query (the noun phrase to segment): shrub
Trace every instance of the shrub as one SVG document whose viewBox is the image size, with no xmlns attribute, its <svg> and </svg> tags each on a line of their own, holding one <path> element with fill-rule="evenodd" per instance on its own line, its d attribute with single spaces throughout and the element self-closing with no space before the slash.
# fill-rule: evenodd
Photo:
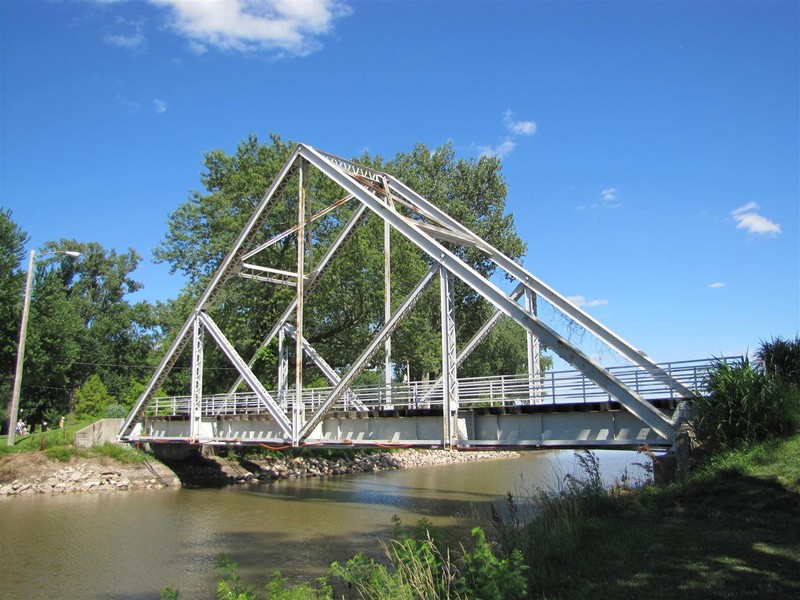
<svg viewBox="0 0 800 600">
<path fill-rule="evenodd" d="M 125 418 L 127 415 L 127 410 L 123 405 L 116 403 L 110 403 L 106 408 L 105 414 L 106 418 Z"/>
<path fill-rule="evenodd" d="M 107 406 L 115 402 L 114 397 L 110 395 L 105 385 L 98 375 L 94 374 L 86 381 L 76 393 L 76 406 L 75 413 L 77 417 L 90 416 L 98 416 L 103 415 Z"/>
<path fill-rule="evenodd" d="M 466 550 L 462 545 L 459 559 L 452 556 L 450 550 L 441 551 L 427 530 L 423 539 L 401 536 L 383 547 L 389 562 L 387 567 L 360 553 L 343 565 L 336 563 L 331 564 L 331 573 L 343 581 L 351 598 L 356 591 L 358 597 L 391 600 L 415 600 L 419 598 L 463 599 L 478 598 L 485 600 L 521 600 L 527 597 L 527 587 L 523 557 L 518 550 L 505 557 L 496 556 L 480 527 L 472 529 L 474 548 Z M 425 522 L 421 520 L 416 532 L 425 529 Z"/>
<path fill-rule="evenodd" d="M 752 367 L 748 359 L 732 365 L 719 360 L 707 378 L 707 395 L 694 401 L 690 422 L 700 443 L 713 452 L 740 447 L 773 437 L 791 434 L 797 427 L 800 414 L 800 389 L 766 370 Z"/>
</svg>

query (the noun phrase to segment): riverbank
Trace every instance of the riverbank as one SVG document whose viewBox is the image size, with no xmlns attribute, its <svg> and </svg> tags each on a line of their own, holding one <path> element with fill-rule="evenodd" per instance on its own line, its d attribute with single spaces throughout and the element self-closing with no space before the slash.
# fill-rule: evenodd
<svg viewBox="0 0 800 600">
<path fill-rule="evenodd" d="M 192 487 L 219 486 L 256 481 L 269 481 L 345 475 L 478 461 L 518 458 L 520 453 L 508 451 L 474 451 L 464 452 L 436 449 L 402 449 L 390 451 L 375 451 L 341 450 L 336 451 L 316 450 L 284 453 L 250 454 L 229 453 L 225 456 L 202 456 L 189 461 L 164 461 L 180 479 L 183 485 Z"/>
<path fill-rule="evenodd" d="M 5 455 L 0 460 L 0 497 L 45 494 L 118 492 L 179 486 L 198 487 L 220 487 L 237 483 L 343 475 L 476 461 L 516 458 L 520 455 L 515 452 L 461 452 L 432 449 L 415 450 L 409 449 L 381 452 L 340 451 L 331 456 L 308 452 L 298 456 L 293 454 L 243 455 L 232 453 L 227 456 L 199 456 L 191 460 L 161 462 L 133 450 L 121 449 L 113 454 L 122 459 L 128 451 L 136 460 L 119 460 L 112 456 L 84 454 L 68 457 L 66 461 L 51 458 L 45 451 L 35 451 Z"/>
<path fill-rule="evenodd" d="M 72 456 L 66 462 L 51 458 L 43 450 L 5 455 L 0 460 L 0 497 L 88 492 L 122 492 L 145 489 L 158 489 L 181 484 L 178 477 L 165 465 L 155 460 L 142 457 L 134 462 L 124 462 L 109 456 Z"/>
</svg>

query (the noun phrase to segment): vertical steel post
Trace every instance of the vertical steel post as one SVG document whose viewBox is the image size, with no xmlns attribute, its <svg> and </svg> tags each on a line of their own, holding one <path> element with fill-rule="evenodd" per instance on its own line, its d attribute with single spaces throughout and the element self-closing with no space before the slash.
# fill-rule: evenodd
<svg viewBox="0 0 800 600">
<path fill-rule="evenodd" d="M 529 387 L 529 404 L 540 403 L 542 394 L 541 387 L 540 343 L 537 337 L 528 329 L 527 336 L 527 354 L 529 379 L 528 383 Z M 528 311 L 537 317 L 537 298 L 534 292 L 526 286 L 525 291 L 525 306 Z"/>
<path fill-rule="evenodd" d="M 442 266 L 439 270 L 440 278 L 441 323 L 442 347 L 442 370 L 443 378 L 442 382 L 443 396 L 443 445 L 451 448 L 453 439 L 456 435 L 456 419 L 458 408 L 457 358 L 455 320 L 454 310 L 455 303 L 453 276 Z"/>
<path fill-rule="evenodd" d="M 392 316 L 391 307 L 391 256 L 390 237 L 391 225 L 384 220 L 384 323 L 388 323 Z M 391 361 L 392 341 L 390 335 L 384 343 L 385 361 L 384 367 L 385 371 L 386 404 L 391 406 L 392 400 L 392 366 Z"/>
<path fill-rule="evenodd" d="M 537 337 L 528 330 L 528 404 L 534 404 L 542 401 L 542 375 L 541 346 Z M 525 287 L 525 307 L 533 316 L 537 316 L 536 295 L 530 288 Z"/>
<path fill-rule="evenodd" d="M 309 165 L 305 159 L 301 159 L 299 173 L 298 207 L 297 211 L 298 219 L 297 244 L 297 283 L 296 292 L 297 296 L 296 319 L 295 380 L 295 395 L 292 414 L 292 442 L 295 446 L 299 444 L 300 431 L 304 423 L 303 390 L 303 352 L 304 306 L 305 239 L 306 204 L 310 188 L 309 183 Z"/>
<path fill-rule="evenodd" d="M 199 317 L 196 316 L 192 325 L 192 365 L 190 419 L 190 441 L 194 443 L 199 441 L 202 418 L 203 371 L 203 329 Z"/>
<path fill-rule="evenodd" d="M 28 270 L 26 278 L 26 284 L 24 301 L 21 321 L 14 382 L 12 396 L 9 406 L 8 413 L 9 417 L 8 424 L 7 446 L 13 446 L 15 442 L 15 437 L 20 397 L 27 329 L 27 324 L 29 315 L 34 271 L 35 257 L 35 250 L 30 250 Z"/>
<path fill-rule="evenodd" d="M 285 411 L 287 407 L 288 373 L 288 351 L 285 341 L 285 330 L 282 325 L 278 333 L 278 404 Z"/>
</svg>

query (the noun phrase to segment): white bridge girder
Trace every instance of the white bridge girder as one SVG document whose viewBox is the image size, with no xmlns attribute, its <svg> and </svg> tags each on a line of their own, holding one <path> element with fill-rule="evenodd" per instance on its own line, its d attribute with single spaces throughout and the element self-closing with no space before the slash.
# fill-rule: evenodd
<svg viewBox="0 0 800 600">
<path fill-rule="evenodd" d="M 536 297 L 540 297 L 632 362 L 643 374 L 660 383 L 671 396 L 688 399 L 697 394 L 619 337 L 450 216 L 392 176 L 319 151 L 307 145 L 298 145 L 201 295 L 193 311 L 171 345 L 118 434 L 123 442 L 147 438 L 142 416 L 191 338 L 192 342 L 192 397 L 197 405 L 202 394 L 202 333 L 207 332 L 240 375 L 229 393 L 244 385 L 256 395 L 265 415 L 269 416 L 264 434 L 266 440 L 292 444 L 318 443 L 333 434 L 326 429 L 335 418 L 329 414 L 344 395 L 355 409 L 366 410 L 352 390 L 355 379 L 377 352 L 384 350 L 386 370 L 390 367 L 391 335 L 438 274 L 440 289 L 442 324 L 442 371 L 436 383 L 444 399 L 438 434 L 424 440 L 444 446 L 469 443 L 469 435 L 483 437 L 488 416 L 459 412 L 458 366 L 504 316 L 510 319 L 527 331 L 529 403 L 540 401 L 539 343 L 544 344 L 620 404 L 624 414 L 660 440 L 672 440 L 677 424 L 607 369 L 603 368 L 537 317 Z M 327 363 L 303 336 L 305 301 L 337 255 L 369 213 L 383 219 L 385 231 L 385 319 L 354 363 L 340 372 Z M 276 400 L 252 371 L 255 356 L 247 363 L 208 314 L 221 287 L 233 276 L 294 288 L 295 296 L 272 327 L 263 345 L 280 336 Z M 392 312 L 389 292 L 391 275 L 389 231 L 397 231 L 426 255 L 431 267 L 407 298 Z M 457 346 L 452 285 L 457 278 L 494 306 L 496 312 L 459 353 Z M 279 197 L 296 175 L 298 181 L 297 220 L 294 226 L 261 244 L 255 241 Z M 441 242 L 477 248 L 519 285 L 510 295 L 502 292 Z M 314 264 L 312 222 L 349 202 L 358 206 L 326 252 Z M 296 271 L 253 263 L 259 253 L 292 233 L 296 234 L 297 262 Z M 303 403 L 303 357 L 310 359 L 334 386 L 310 411 Z M 312 168 L 339 186 L 344 192 L 344 197 L 317 213 L 311 214 L 310 172 Z M 213 424 L 196 409 L 192 416 L 186 440 L 207 443 L 223 443 L 232 436 L 209 428 Z M 295 340 L 294 398 L 289 398 L 286 333 Z M 548 441 L 535 433 L 533 417 L 522 435 L 525 440 Z M 415 416 L 417 428 L 432 417 Z M 391 394 L 391 377 L 386 373 L 387 394 Z M 498 434 L 492 438 L 495 444 L 506 438 Z M 335 443 L 347 443 L 338 432 Z M 394 432 L 390 440 L 408 435 Z M 593 434 L 595 442 L 604 434 Z"/>
</svg>

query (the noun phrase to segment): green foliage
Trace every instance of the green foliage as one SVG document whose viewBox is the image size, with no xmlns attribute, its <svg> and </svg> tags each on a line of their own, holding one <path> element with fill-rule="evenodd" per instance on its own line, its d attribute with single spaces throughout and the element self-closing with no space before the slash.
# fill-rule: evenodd
<svg viewBox="0 0 800 600">
<path fill-rule="evenodd" d="M 574 556 L 581 552 L 593 525 L 597 520 L 614 514 L 618 509 L 618 504 L 609 494 L 601 482 L 599 461 L 593 452 L 584 450 L 575 453 L 578 469 L 577 473 L 567 475 L 555 485 L 547 489 L 523 490 L 516 496 L 509 492 L 504 503 L 499 506 L 492 505 L 490 519 L 496 537 L 505 556 L 511 558 L 515 552 L 520 552 L 526 566 L 527 582 L 533 597 L 545 597 L 559 592 L 563 578 L 563 565 L 571 562 Z"/>
<path fill-rule="evenodd" d="M 462 545 L 460 558 L 453 557 L 450 550 L 441 550 L 431 535 L 426 521 L 418 522 L 415 536 L 401 531 L 399 518 L 394 517 L 396 539 L 383 546 L 390 565 L 382 564 L 360 553 L 343 565 L 332 563 L 331 572 L 343 582 L 351 595 L 355 592 L 362 598 L 395 599 L 439 598 L 443 599 L 478 598 L 488 600 L 521 599 L 527 597 L 527 586 L 524 574 L 526 569 L 521 552 L 514 551 L 506 558 L 497 557 L 479 526 L 473 529 L 474 549 L 465 549 Z"/>
<path fill-rule="evenodd" d="M 29 240 L 28 235 L 13 221 L 11 211 L 0 207 L 0 395 L 7 399 L 11 394 L 14 364 L 16 360 L 25 276 L 20 266 L 25 256 L 25 246 Z M 4 413 L 3 424 L 7 421 Z"/>
<path fill-rule="evenodd" d="M 161 590 L 160 600 L 178 600 L 179 596 L 179 591 L 170 587 L 166 587 Z"/>
<path fill-rule="evenodd" d="M 507 558 L 498 558 L 490 546 L 482 529 L 476 527 L 472 529 L 472 534 L 475 539 L 475 548 L 471 551 L 465 551 L 463 555 L 463 568 L 464 578 L 458 581 L 457 588 L 466 597 L 492 600 L 521 599 L 527 597 L 527 584 L 524 572 L 528 569 L 525 565 L 522 553 L 515 548 Z"/>
<path fill-rule="evenodd" d="M 333 598 L 332 588 L 328 584 L 326 578 L 322 577 L 317 580 L 315 585 L 303 583 L 292 586 L 287 583 L 288 579 L 282 576 L 280 572 L 276 570 L 270 578 L 265 588 L 264 600 L 328 600 Z M 221 572 L 221 577 L 218 582 L 217 592 L 219 600 L 257 600 L 262 597 L 253 586 L 242 582 L 236 571 L 237 566 L 226 554 L 222 554 L 217 557 L 216 566 Z"/>
<path fill-rule="evenodd" d="M 800 336 L 792 340 L 785 340 L 781 337 L 777 337 L 768 342 L 764 342 L 756 353 L 756 357 L 763 365 L 765 372 L 793 385 L 800 386 Z"/>
<path fill-rule="evenodd" d="M 221 571 L 221 577 L 218 582 L 217 592 L 219 600 L 255 600 L 257 597 L 253 586 L 242 583 L 236 571 L 237 566 L 226 554 L 222 554 L 217 557 L 215 564 L 216 568 Z"/>
<path fill-rule="evenodd" d="M 73 239 L 46 243 L 37 257 L 26 351 L 25 371 L 20 406 L 25 419 L 36 424 L 51 413 L 64 414 L 75 409 L 72 403 L 76 389 L 93 374 L 99 375 L 113 397 L 123 398 L 131 378 L 150 370 L 150 354 L 160 337 L 154 308 L 145 302 L 130 305 L 125 296 L 140 289 L 142 285 L 130 277 L 141 257 L 131 249 L 124 253 L 106 250 L 97 243 L 80 243 Z M 63 250 L 81 252 L 81 257 L 66 256 Z"/>
<path fill-rule="evenodd" d="M 107 407 L 116 401 L 108 392 L 107 388 L 98 375 L 94 374 L 81 387 L 76 393 L 76 404 L 75 413 L 78 417 L 91 416 L 100 416 L 105 414 Z"/>
<path fill-rule="evenodd" d="M 146 462 L 146 455 L 144 452 L 129 446 L 123 446 L 112 444 L 107 442 L 98 446 L 92 446 L 89 450 L 89 454 L 93 456 L 106 457 L 123 464 L 140 464 Z"/>
<path fill-rule="evenodd" d="M 722 361 L 718 362 L 708 377 L 707 383 L 708 395 L 695 400 L 690 420 L 699 441 L 710 451 L 715 452 L 747 445 L 776 436 L 788 435 L 795 431 L 800 423 L 800 388 L 787 382 L 782 378 L 762 369 L 755 368 L 745 359 L 732 365 Z"/>
<path fill-rule="evenodd" d="M 251 135 L 230 155 L 218 149 L 205 154 L 204 192 L 195 192 L 169 217 L 169 231 L 154 255 L 190 278 L 182 297 L 160 308 L 162 328 L 168 336 L 180 328 L 199 289 L 217 267 L 293 149 L 293 145 L 272 134 L 266 144 Z M 384 319 L 383 278 L 383 221 L 371 215 L 341 249 L 323 277 L 319 278 L 305 304 L 305 336 L 334 368 L 345 368 L 353 362 Z M 516 233 L 513 216 L 505 213 L 506 187 L 497 158 L 458 159 L 450 143 L 433 150 L 420 144 L 386 162 L 382 157 L 365 155 L 355 160 L 393 174 L 515 259 L 524 253 L 525 245 Z M 237 349 L 242 356 L 252 356 L 291 298 L 291 291 L 281 286 L 264 286 L 244 278 L 227 281 L 210 312 L 223 331 L 237 331 Z M 398 371 L 408 362 L 413 380 L 441 370 L 439 296 L 435 286 L 425 292 L 415 307 L 393 334 L 393 358 Z M 392 231 L 392 305 L 396 308 L 430 267 L 428 259 L 398 232 Z M 518 371 L 525 352 L 525 335 L 506 336 L 502 328 L 496 335 L 496 347 L 488 352 L 494 361 L 475 360 L 470 368 L 476 376 L 493 367 Z M 493 310 L 464 284 L 456 283 L 458 339 L 469 339 Z M 324 254 L 353 212 L 355 203 L 349 202 L 313 222 L 314 257 Z M 256 234 L 255 244 L 293 225 L 296 220 L 297 198 L 296 182 L 281 191 L 270 214 L 270 226 Z M 210 392 L 226 390 L 236 378 L 223 355 L 210 343 L 204 356 L 206 368 L 203 387 Z M 296 263 L 296 238 L 290 234 L 253 258 L 277 269 L 294 270 Z M 342 191 L 313 169 L 310 178 L 310 212 L 318 211 L 341 199 Z M 458 250 L 463 259 L 488 278 L 496 267 L 482 252 L 470 248 Z M 276 358 L 273 350 L 266 350 L 256 360 L 253 371 L 266 382 L 274 378 Z M 308 363 L 304 371 L 305 385 L 323 384 L 316 369 Z M 185 382 L 186 372 L 177 369 L 164 386 L 169 390 Z M 368 368 L 382 364 L 380 352 Z"/>
<path fill-rule="evenodd" d="M 324 576 L 316 580 L 316 585 L 301 583 L 293 586 L 287 584 L 288 579 L 282 576 L 280 572 L 275 571 L 266 585 L 266 598 L 269 600 L 327 600 L 333 598 L 333 591 Z"/>
<path fill-rule="evenodd" d="M 128 411 L 125 406 L 114 402 L 107 405 L 105 411 L 105 418 L 126 418 Z"/>
<path fill-rule="evenodd" d="M 73 457 L 80 456 L 82 452 L 71 446 L 53 446 L 45 449 L 45 453 L 48 458 L 62 462 L 69 462 Z"/>
</svg>

